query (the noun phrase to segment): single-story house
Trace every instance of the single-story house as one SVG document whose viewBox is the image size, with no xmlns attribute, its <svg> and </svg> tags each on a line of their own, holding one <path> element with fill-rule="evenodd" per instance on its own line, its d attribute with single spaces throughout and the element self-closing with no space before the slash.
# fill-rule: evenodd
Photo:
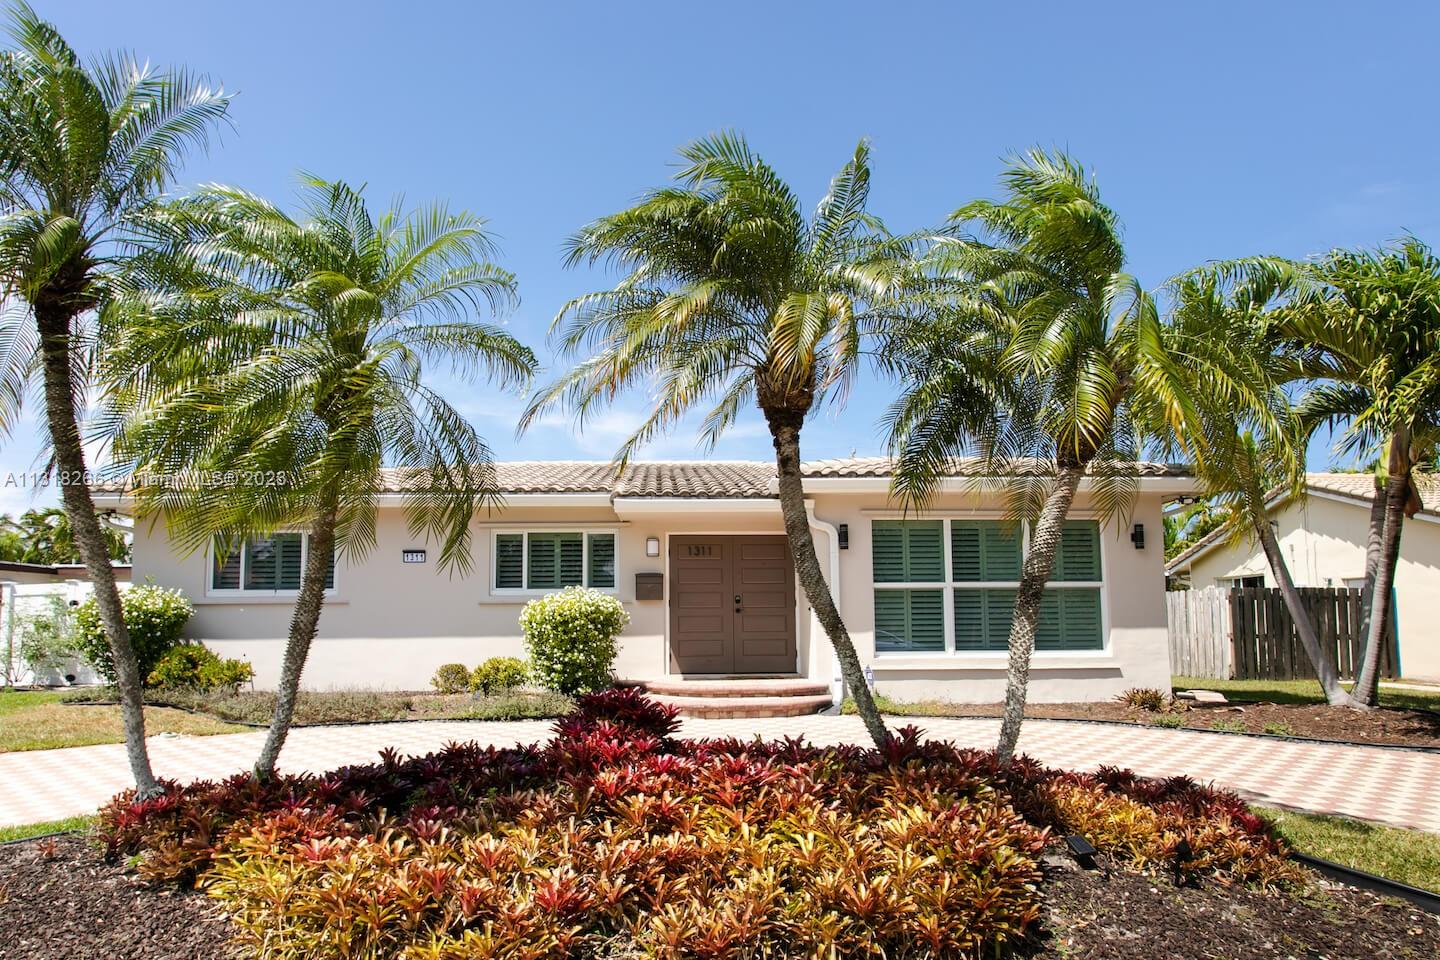
<svg viewBox="0 0 1440 960">
<path fill-rule="evenodd" d="M 1298 500 L 1285 493 L 1275 493 L 1267 505 L 1294 583 L 1301 587 L 1363 587 L 1370 511 L 1375 486 L 1371 473 L 1309 473 L 1306 480 L 1307 496 Z M 1403 525 L 1399 565 L 1395 576 L 1396 620 L 1400 674 L 1408 678 L 1440 679 L 1440 518 L 1440 482 L 1427 477 L 1420 486 L 1424 509 Z M 1230 543 L 1219 530 L 1193 544 L 1167 564 L 1167 575 L 1188 579 L 1191 588 L 1275 587 L 1276 582 L 1258 542 Z"/>
<path fill-rule="evenodd" d="M 0 583 L 31 584 L 62 584 L 81 583 L 88 584 L 89 576 L 86 565 L 77 563 L 45 564 L 6 561 L 0 561 Z M 127 563 L 111 563 L 116 579 L 120 583 L 130 583 L 132 567 Z"/>
<path fill-rule="evenodd" d="M 424 689 L 438 664 L 472 664 L 496 655 L 525 656 L 517 616 L 526 600 L 573 583 L 615 593 L 631 614 L 616 667 L 620 678 L 643 681 L 701 677 L 785 677 L 805 679 L 838 698 L 841 679 L 829 644 L 798 589 L 780 514 L 773 464 L 762 462 L 636 462 L 618 476 L 608 462 L 531 462 L 497 464 L 504 505 L 473 518 L 473 565 L 465 574 L 438 569 L 435 548 L 408 534 L 398 490 L 381 498 L 376 546 L 363 560 L 338 562 L 303 680 L 307 687 Z M 1009 617 L 1024 547 L 995 492 L 982 492 L 960 466 L 923 515 L 902 512 L 889 495 L 890 462 L 881 457 L 809 462 L 804 467 L 807 502 L 819 554 L 856 647 L 878 690 L 897 699 L 1003 700 Z M 1099 523 L 1087 481 L 1082 483 L 1044 610 L 1030 693 L 1035 701 L 1104 700 L 1131 686 L 1165 688 L 1169 682 L 1161 511 L 1163 502 L 1194 488 L 1184 468 L 1139 463 L 1138 496 L 1121 528 Z M 136 577 L 183 590 L 197 606 L 188 633 L 222 654 L 251 661 L 261 688 L 275 685 L 307 541 L 299 531 L 259 539 L 226 556 L 175 549 L 163 516 L 138 518 L 132 547 Z M 100 490 L 99 503 L 130 514 L 134 504 L 121 492 Z"/>
</svg>

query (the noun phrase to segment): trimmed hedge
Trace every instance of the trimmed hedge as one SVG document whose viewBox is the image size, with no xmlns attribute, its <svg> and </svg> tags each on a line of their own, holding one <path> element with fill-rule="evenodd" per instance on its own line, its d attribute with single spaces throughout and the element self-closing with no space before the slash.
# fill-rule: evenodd
<svg viewBox="0 0 1440 960">
<path fill-rule="evenodd" d="M 548 689 L 570 696 L 602 690 L 614 682 L 613 666 L 618 652 L 617 639 L 629 622 L 629 616 L 617 597 L 597 590 L 573 586 L 528 602 L 521 611 L 520 622 L 535 679 Z"/>
</svg>

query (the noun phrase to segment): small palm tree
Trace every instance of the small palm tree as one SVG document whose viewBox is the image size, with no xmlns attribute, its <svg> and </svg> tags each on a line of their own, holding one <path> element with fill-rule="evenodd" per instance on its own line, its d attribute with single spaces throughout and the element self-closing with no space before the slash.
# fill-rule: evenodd
<svg viewBox="0 0 1440 960">
<path fill-rule="evenodd" d="M 570 241 L 568 263 L 613 261 L 629 272 L 617 286 L 572 300 L 554 320 L 563 351 L 587 355 L 570 371 L 534 398 L 522 426 L 553 405 L 567 404 L 580 420 L 630 386 L 644 385 L 656 399 L 648 417 L 618 451 L 617 463 L 622 466 L 642 445 L 706 402 L 702 437 L 712 446 L 749 403 L 759 405 L 775 447 L 781 508 L 799 582 L 837 654 L 846 684 L 877 746 L 889 740 L 818 560 L 804 502 L 799 441 L 805 420 L 827 394 L 843 386 L 856 365 L 865 336 L 881 328 L 912 267 L 908 243 L 888 236 L 879 220 L 865 211 L 870 184 L 869 147 L 861 141 L 809 220 L 789 186 L 735 134 L 704 137 L 681 150 L 680 185 L 651 191 L 636 206 L 593 222 Z"/>
<path fill-rule="evenodd" d="M 1186 367 L 1197 374 L 1192 392 L 1197 399 L 1207 455 L 1196 471 L 1209 497 L 1208 504 L 1230 541 L 1249 539 L 1261 545 L 1303 648 L 1332 707 L 1350 705 L 1350 697 L 1341 685 L 1336 665 L 1322 648 L 1316 626 L 1298 591 L 1269 518 L 1269 503 L 1280 492 L 1297 499 L 1305 497 L 1305 451 L 1308 446 L 1300 420 L 1281 387 L 1296 368 L 1274 337 L 1274 310 L 1307 289 L 1302 267 L 1279 259 L 1259 258 L 1210 266 L 1176 278 L 1170 289 L 1177 325 L 1191 335 L 1192 358 L 1204 352 L 1212 359 L 1223 357 L 1223 363 L 1190 363 Z M 1217 400 L 1229 394 L 1209 389 L 1218 366 L 1235 372 L 1257 388 L 1253 396 L 1263 402 L 1259 409 Z"/>
<path fill-rule="evenodd" d="M 205 146 L 210 128 L 224 116 L 230 99 L 203 79 L 182 71 L 158 72 L 127 57 L 106 57 L 84 65 L 54 27 L 21 2 L 10 13 L 11 50 L 0 53 L 0 430 L 12 428 L 34 380 L 40 380 L 48 433 L 63 504 L 91 582 L 114 660 L 129 760 L 137 790 L 144 796 L 157 790 L 145 746 L 140 677 L 123 618 L 106 542 L 87 485 L 88 473 L 77 417 L 85 402 L 86 374 L 90 358 L 88 321 L 105 298 L 114 273 L 127 265 L 120 246 L 153 199 L 171 182 L 186 150 Z"/>
<path fill-rule="evenodd" d="M 1003 172 L 1004 200 L 975 200 L 952 214 L 952 234 L 936 240 L 928 264 L 949 291 L 948 323 L 959 328 L 961 336 L 932 336 L 922 375 L 907 374 L 892 442 L 899 455 L 894 486 L 909 503 L 924 504 L 953 458 L 975 451 L 988 461 L 981 473 L 1001 479 L 1007 491 L 1010 513 L 1030 523 L 1029 541 L 1013 612 L 1005 706 L 998 751 L 1005 763 L 1012 757 L 1021 727 L 1040 605 L 1070 508 L 1083 478 L 1091 479 L 1095 503 L 1106 517 L 1124 513 L 1137 487 L 1133 465 L 1148 437 L 1179 429 L 1194 418 L 1194 405 L 1175 353 L 1175 334 L 1162 322 L 1155 300 L 1126 272 L 1118 221 L 1083 168 L 1063 154 L 1031 150 Z M 953 363 L 948 355 L 956 342 L 965 342 L 981 362 Z"/>
<path fill-rule="evenodd" d="M 1309 385 L 1296 406 L 1304 423 L 1312 430 L 1326 424 L 1344 427 L 1337 448 L 1380 463 L 1368 545 L 1362 625 L 1366 651 L 1351 696 L 1361 706 L 1377 704 L 1379 660 L 1389 618 L 1403 522 L 1422 508 L 1415 470 L 1434 458 L 1440 434 L 1440 259 L 1422 242 L 1408 237 L 1392 247 L 1376 251 L 1335 251 L 1301 268 L 1306 285 L 1276 317 L 1277 333 L 1295 363 L 1295 380 Z"/>
<path fill-rule="evenodd" d="M 184 278 L 175 288 L 128 304 L 134 315 L 111 348 L 108 371 L 117 399 L 116 454 L 143 480 L 136 493 L 142 512 L 165 512 L 177 543 L 197 551 L 219 536 L 224 550 L 249 536 L 302 527 L 310 539 L 291 624 L 273 722 L 254 771 L 261 778 L 271 777 L 292 718 L 301 673 L 318 626 L 331 557 L 359 559 L 375 544 L 377 497 L 391 486 L 383 466 L 399 467 L 407 479 L 405 505 L 411 534 L 439 540 L 441 565 L 462 570 L 468 566 L 470 525 L 477 507 L 498 497 L 491 451 L 469 423 L 421 378 L 427 363 L 442 362 L 464 377 L 487 373 L 506 387 L 523 385 L 534 372 L 534 355 L 501 328 L 469 318 L 480 310 L 507 306 L 514 297 L 514 277 L 491 262 L 492 247 L 478 218 L 438 206 L 372 216 L 358 190 L 307 177 L 298 219 L 254 194 L 212 186 L 166 209 L 154 276 Z M 217 489 L 205 477 L 229 472 L 256 482 Z"/>
</svg>

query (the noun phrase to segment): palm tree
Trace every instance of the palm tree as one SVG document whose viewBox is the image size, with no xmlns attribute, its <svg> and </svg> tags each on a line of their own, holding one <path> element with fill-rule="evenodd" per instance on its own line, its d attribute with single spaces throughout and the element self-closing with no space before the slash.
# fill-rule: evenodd
<svg viewBox="0 0 1440 960">
<path fill-rule="evenodd" d="M 65 564 L 82 562 L 73 534 L 67 513 L 62 508 L 27 509 L 17 520 L 0 514 L 0 531 L 14 534 L 17 539 L 16 556 L 6 558 L 21 562 L 47 564 Z M 112 560 L 129 560 L 130 546 L 124 533 L 115 527 L 102 523 L 101 532 L 106 544 L 107 556 Z"/>
<path fill-rule="evenodd" d="M 1274 339 L 1273 313 L 1297 294 L 1307 296 L 1308 286 L 1301 267 L 1283 260 L 1260 258 L 1221 264 L 1182 275 L 1170 284 L 1177 325 L 1191 335 L 1192 356 L 1224 357 L 1224 365 L 1258 387 L 1262 416 L 1255 416 L 1256 408 L 1214 400 L 1225 393 L 1213 393 L 1207 388 L 1218 363 L 1189 363 L 1186 368 L 1197 374 L 1192 393 L 1197 397 L 1207 454 L 1196 471 L 1209 497 L 1208 503 L 1231 541 L 1250 539 L 1261 545 L 1300 641 L 1331 706 L 1349 706 L 1351 698 L 1340 683 L 1336 665 L 1322 649 L 1316 626 L 1296 586 L 1269 517 L 1268 504 L 1281 492 L 1297 499 L 1305 497 L 1306 435 L 1281 386 L 1294 370 L 1294 364 Z"/>
<path fill-rule="evenodd" d="M 470 319 L 476 312 L 508 305 L 514 298 L 514 277 L 491 262 L 492 247 L 479 218 L 438 205 L 372 216 L 358 190 L 308 177 L 302 187 L 302 217 L 293 217 L 259 196 L 228 187 L 210 187 L 169 207 L 160 223 L 168 239 L 155 261 L 158 275 L 185 278 L 169 295 L 139 300 L 109 355 L 119 417 L 116 454 L 143 479 L 136 496 L 142 513 L 165 512 L 177 544 L 200 550 L 217 537 L 224 552 L 252 536 L 303 528 L 309 539 L 269 734 L 255 767 L 257 777 L 270 778 L 291 723 L 300 676 L 322 612 L 328 570 L 335 555 L 356 561 L 375 545 L 377 497 L 390 486 L 383 465 L 402 468 L 410 533 L 438 540 L 442 567 L 468 568 L 470 525 L 477 507 L 498 497 L 491 452 L 472 426 L 421 377 L 426 363 L 442 362 L 464 378 L 486 373 L 505 386 L 523 385 L 534 371 L 534 355 L 500 327 Z M 256 482 L 217 489 L 204 478 L 232 471 Z"/>
<path fill-rule="evenodd" d="M 207 145 L 209 130 L 225 115 L 230 98 L 201 78 L 180 70 L 159 72 L 128 57 L 104 57 L 84 65 L 52 25 L 40 19 L 29 6 L 19 2 L 11 9 L 9 34 L 14 48 L 0 54 L 0 429 L 9 432 L 33 383 L 38 379 L 60 495 L 90 579 L 114 658 L 129 761 L 137 790 L 144 796 L 157 790 L 146 752 L 140 678 L 123 618 L 106 542 L 87 486 L 88 472 L 76 412 L 84 407 L 89 352 L 87 323 L 105 298 L 110 278 L 126 264 L 118 249 L 148 205 L 173 179 L 186 150 Z"/>
<path fill-rule="evenodd" d="M 634 206 L 591 223 L 569 241 L 568 264 L 609 260 L 629 272 L 614 288 L 581 296 L 564 306 L 553 325 L 565 354 L 586 354 L 575 367 L 534 398 L 521 427 L 555 404 L 567 404 L 580 420 L 630 386 L 644 384 L 656 398 L 648 416 L 622 446 L 615 459 L 621 467 L 637 449 L 704 403 L 710 403 L 701 436 L 711 447 L 752 401 L 761 409 L 775 448 L 781 508 L 799 582 L 837 654 L 845 682 L 877 746 L 889 741 L 853 646 L 821 570 L 804 502 L 800 442 L 804 421 L 826 395 L 843 387 L 856 365 L 864 336 L 878 329 L 911 268 L 909 244 L 889 236 L 866 207 L 870 183 L 869 145 L 862 140 L 808 220 L 791 188 L 736 135 L 723 132 L 683 147 L 679 185 L 653 190 Z"/>
<path fill-rule="evenodd" d="M 1350 697 L 1360 706 L 1374 706 L 1378 701 L 1379 660 L 1388 625 L 1403 522 L 1422 508 L 1414 471 L 1433 458 L 1440 433 L 1440 260 L 1421 242 L 1412 237 L 1378 251 L 1334 251 L 1304 267 L 1308 288 L 1276 317 L 1279 335 L 1296 364 L 1296 379 L 1311 384 L 1297 403 L 1301 418 L 1312 430 L 1324 425 L 1344 426 L 1337 447 L 1380 463 L 1370 528 L 1362 622 L 1366 651 Z"/>
<path fill-rule="evenodd" d="M 1117 216 L 1101 200 L 1094 180 L 1069 156 L 1035 149 L 1015 159 L 1003 173 L 1004 199 L 974 201 L 953 213 L 951 235 L 937 239 L 927 260 L 950 291 L 950 311 L 986 363 L 945 363 L 954 337 L 931 337 L 933 361 L 921 368 L 938 372 L 939 380 L 906 373 L 899 415 L 892 417 L 892 445 L 899 454 L 894 487 L 910 504 L 924 504 L 953 457 L 976 451 L 986 460 L 983 473 L 1005 484 L 1011 514 L 1031 525 L 1012 618 L 1005 709 L 997 753 L 1008 764 L 1018 740 L 1041 601 L 1070 508 L 1083 478 L 1091 480 L 1095 504 L 1106 518 L 1125 513 L 1136 488 L 1135 461 L 1147 437 L 1178 431 L 1195 416 L 1186 377 L 1175 357 L 1176 335 L 1161 319 L 1155 300 L 1126 272 Z M 999 400 L 995 415 L 986 415 L 984 402 L 935 403 L 946 394 Z"/>
</svg>

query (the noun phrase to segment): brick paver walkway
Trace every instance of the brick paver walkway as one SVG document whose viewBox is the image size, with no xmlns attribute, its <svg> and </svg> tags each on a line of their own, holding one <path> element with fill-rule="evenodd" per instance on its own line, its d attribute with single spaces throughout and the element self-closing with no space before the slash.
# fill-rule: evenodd
<svg viewBox="0 0 1440 960">
<path fill-rule="evenodd" d="M 1049 766 L 1086 770 L 1104 764 L 1128 767 L 1145 776 L 1186 775 L 1233 789 L 1254 801 L 1326 813 L 1335 813 L 1440 832 L 1440 754 L 1292 742 L 1152 728 L 1029 720 L 1025 725 L 1020 748 Z M 90 812 L 128 784 L 128 768 L 121 744 L 0 754 L 0 826 L 48 821 Z M 295 729 L 281 758 L 282 769 L 321 771 L 345 764 L 368 762 L 387 745 L 405 754 L 429 752 L 453 740 L 502 745 L 545 740 L 549 724 L 539 721 L 516 722 L 428 722 Z M 156 736 L 149 741 L 156 774 L 175 779 L 219 778 L 247 768 L 259 750 L 262 732 L 204 737 Z M 687 736 L 802 736 L 819 745 L 868 741 L 857 717 L 804 716 L 761 720 L 687 720 L 682 731 Z M 981 748 L 992 748 L 999 726 L 995 719 L 914 719 L 929 736 Z"/>
</svg>

